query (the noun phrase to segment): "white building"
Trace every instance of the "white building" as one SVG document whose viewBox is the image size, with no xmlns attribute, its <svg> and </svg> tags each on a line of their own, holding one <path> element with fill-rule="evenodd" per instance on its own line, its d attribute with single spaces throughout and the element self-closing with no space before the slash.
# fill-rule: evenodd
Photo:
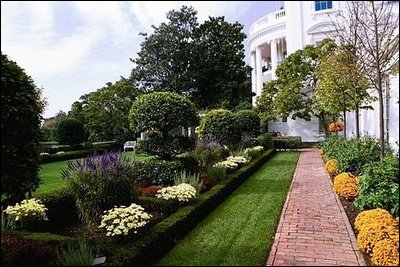
<svg viewBox="0 0 400 267">
<path fill-rule="evenodd" d="M 309 44 L 316 44 L 327 37 L 327 35 L 332 28 L 332 24 L 330 16 L 339 10 L 344 10 L 346 7 L 346 2 L 338 1 L 284 1 L 280 9 L 264 16 L 256 21 L 252 24 L 249 32 L 248 43 L 250 50 L 250 60 L 252 69 L 252 90 L 256 95 L 253 100 L 253 104 L 255 104 L 256 97 L 260 95 L 262 90 L 263 84 L 275 78 L 275 70 L 285 56 L 298 50 Z M 276 122 L 270 122 L 268 126 L 269 131 L 279 132 L 286 135 L 297 136 L 301 136 L 304 142 L 315 142 L 319 140 L 323 137 L 323 129 L 318 118 L 314 117 L 311 121 L 307 121 L 299 119 L 293 121 L 288 117 L 286 121 Z M 390 78 L 391 86 L 391 97 L 387 101 L 390 112 L 388 117 L 389 137 L 392 144 L 399 140 L 399 129 L 398 125 L 399 117 L 399 80 L 398 76 Z M 362 111 L 360 117 L 360 132 L 372 135 L 379 136 L 379 124 L 377 103 L 373 103 L 375 110 L 371 111 Z M 346 133 L 350 136 L 354 135 L 353 123 L 354 117 L 354 113 L 347 113 L 347 126 Z"/>
</svg>

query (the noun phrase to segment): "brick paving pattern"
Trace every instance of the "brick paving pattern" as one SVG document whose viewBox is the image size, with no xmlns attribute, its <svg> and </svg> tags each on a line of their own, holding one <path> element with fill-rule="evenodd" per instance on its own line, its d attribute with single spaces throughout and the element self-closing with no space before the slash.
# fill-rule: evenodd
<svg viewBox="0 0 400 267">
<path fill-rule="evenodd" d="M 316 148 L 302 149 L 291 186 L 282 213 L 275 237 L 274 243 L 266 263 L 267 266 L 366 266 L 364 260 L 358 249 L 353 231 L 340 201 L 334 192 L 329 176 L 325 170 L 323 161 Z"/>
</svg>

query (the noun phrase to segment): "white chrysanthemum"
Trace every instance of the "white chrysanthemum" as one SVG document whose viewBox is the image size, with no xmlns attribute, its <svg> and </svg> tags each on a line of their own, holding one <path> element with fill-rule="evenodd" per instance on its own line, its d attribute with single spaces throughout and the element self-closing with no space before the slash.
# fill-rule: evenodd
<svg viewBox="0 0 400 267">
<path fill-rule="evenodd" d="M 188 201 L 196 196 L 196 189 L 191 185 L 185 183 L 181 183 L 181 184 L 174 186 L 166 187 L 161 189 L 157 191 L 156 197 L 166 199 L 166 200 L 171 199 L 178 199 L 178 201 Z"/>
<path fill-rule="evenodd" d="M 9 206 L 3 211 L 16 221 L 43 220 L 48 220 L 46 213 L 47 208 L 41 202 L 39 199 L 31 198 L 33 199 L 24 200 L 20 203 L 18 203 L 14 206 Z"/>
<path fill-rule="evenodd" d="M 236 163 L 247 163 L 248 161 L 245 157 L 239 156 L 229 156 L 226 161 L 228 161 Z"/>
<path fill-rule="evenodd" d="M 144 208 L 134 203 L 127 207 L 124 206 L 116 207 L 105 212 L 105 215 L 103 215 L 99 228 L 105 228 L 107 232 L 106 235 L 109 236 L 128 235 L 129 231 L 133 229 L 134 234 L 138 232 L 135 230 L 146 225 L 152 216 L 144 211 Z"/>
<path fill-rule="evenodd" d="M 213 165 L 213 167 L 219 168 L 232 169 L 236 169 L 238 166 L 238 164 L 232 161 L 221 161 L 223 162 L 219 162 Z"/>
</svg>

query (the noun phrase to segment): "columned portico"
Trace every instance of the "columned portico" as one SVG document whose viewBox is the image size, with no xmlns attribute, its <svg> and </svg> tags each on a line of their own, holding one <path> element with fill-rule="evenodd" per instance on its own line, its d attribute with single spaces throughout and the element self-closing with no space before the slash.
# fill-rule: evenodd
<svg viewBox="0 0 400 267">
<path fill-rule="evenodd" d="M 261 46 L 257 46 L 255 56 L 256 54 L 256 78 L 257 76 L 256 83 L 256 89 L 255 91 L 257 95 L 260 95 L 262 90 L 263 85 L 262 72 L 262 61 Z"/>
<path fill-rule="evenodd" d="M 278 63 L 277 48 L 277 44 L 275 39 L 274 38 L 271 42 L 270 47 L 271 45 L 271 61 L 272 73 L 272 77 L 273 79 L 276 78 L 275 71 L 277 67 Z"/>
</svg>

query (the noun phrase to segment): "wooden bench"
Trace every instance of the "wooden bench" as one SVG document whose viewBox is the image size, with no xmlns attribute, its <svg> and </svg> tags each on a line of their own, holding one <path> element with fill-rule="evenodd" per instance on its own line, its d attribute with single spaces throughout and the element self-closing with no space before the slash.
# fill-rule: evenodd
<svg viewBox="0 0 400 267">
<path fill-rule="evenodd" d="M 126 150 L 127 149 L 132 148 L 132 150 L 134 150 L 136 145 L 136 141 L 128 141 L 124 143 L 124 147 L 123 148 L 125 152 Z"/>
</svg>

